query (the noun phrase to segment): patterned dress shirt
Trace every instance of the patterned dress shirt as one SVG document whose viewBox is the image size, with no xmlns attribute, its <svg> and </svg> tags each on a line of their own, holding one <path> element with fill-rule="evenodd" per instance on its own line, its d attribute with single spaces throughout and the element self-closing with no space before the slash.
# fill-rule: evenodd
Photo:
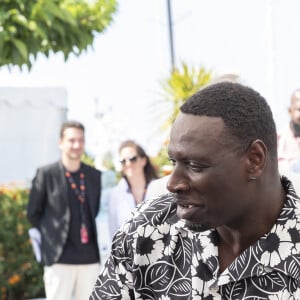
<svg viewBox="0 0 300 300">
<path fill-rule="evenodd" d="M 253 300 L 270 299 L 279 299 L 283 300 L 300 299 L 300 202 L 294 191 L 292 184 L 286 177 L 282 177 L 282 183 L 287 193 L 285 202 L 279 217 L 270 231 L 242 253 L 221 273 L 219 272 L 218 251 L 218 235 L 215 229 L 200 232 L 190 231 L 182 220 L 178 220 L 172 193 L 142 204 L 134 214 L 132 219 L 123 225 L 114 238 L 111 255 L 97 281 L 89 300 L 102 299 L 155 299 L 159 300 L 188 299 L 223 299 L 249 299 Z"/>
</svg>

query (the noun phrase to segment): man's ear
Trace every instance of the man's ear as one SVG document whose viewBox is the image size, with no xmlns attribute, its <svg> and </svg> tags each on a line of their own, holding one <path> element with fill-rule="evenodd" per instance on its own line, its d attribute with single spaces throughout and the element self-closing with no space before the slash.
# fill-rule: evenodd
<svg viewBox="0 0 300 300">
<path fill-rule="evenodd" d="M 247 151 L 247 155 L 248 159 L 247 164 L 247 169 L 249 177 L 249 180 L 254 180 L 259 177 L 264 169 L 266 162 L 267 153 L 267 149 L 266 145 L 260 140 L 258 139 L 253 141 Z"/>
</svg>

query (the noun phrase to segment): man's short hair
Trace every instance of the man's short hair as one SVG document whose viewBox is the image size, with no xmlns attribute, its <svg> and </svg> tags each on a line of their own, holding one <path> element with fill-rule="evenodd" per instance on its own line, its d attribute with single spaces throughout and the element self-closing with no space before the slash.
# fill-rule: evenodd
<svg viewBox="0 0 300 300">
<path fill-rule="evenodd" d="M 69 120 L 65 122 L 61 125 L 60 136 L 60 138 L 63 138 L 64 133 L 66 129 L 71 128 L 76 128 L 82 130 L 84 132 L 85 130 L 84 125 L 81 123 L 77 121 L 71 120 Z"/>
<path fill-rule="evenodd" d="M 210 85 L 202 89 L 189 98 L 179 109 L 184 113 L 202 116 L 217 117 L 221 117 L 230 136 L 235 138 L 240 145 L 240 151 L 244 152 L 254 140 L 259 139 L 263 141 L 268 149 L 272 158 L 277 160 L 277 137 L 276 128 L 271 109 L 265 99 L 257 92 L 251 88 L 238 83 L 228 82 L 222 82 Z"/>
</svg>

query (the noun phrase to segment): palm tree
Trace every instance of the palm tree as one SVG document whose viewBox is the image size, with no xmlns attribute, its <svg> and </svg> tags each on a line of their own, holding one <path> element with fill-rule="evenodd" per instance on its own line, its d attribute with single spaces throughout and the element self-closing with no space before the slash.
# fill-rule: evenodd
<svg viewBox="0 0 300 300">
<path fill-rule="evenodd" d="M 169 78 L 162 82 L 163 94 L 164 99 L 170 103 L 172 109 L 167 118 L 163 124 L 163 129 L 168 130 L 176 118 L 179 112 L 181 106 L 187 99 L 201 88 L 207 84 L 212 80 L 212 72 L 207 70 L 203 67 L 196 68 L 194 67 L 189 67 L 186 63 L 182 63 L 181 68 L 176 68 L 176 67 L 172 70 Z"/>
<path fill-rule="evenodd" d="M 163 122 L 161 126 L 164 132 L 167 136 L 157 156 L 152 159 L 154 164 L 158 167 L 159 174 L 163 176 L 170 172 L 170 163 L 168 157 L 167 150 L 169 141 L 168 137 L 171 126 L 179 113 L 181 105 L 192 95 L 212 80 L 212 72 L 207 70 L 203 67 L 196 68 L 194 67 L 189 67 L 186 63 L 182 63 L 181 68 L 174 68 L 171 72 L 170 77 L 161 83 L 162 89 L 162 97 L 166 105 L 164 109 L 161 99 L 158 104 L 160 109 L 154 108 L 163 118 Z"/>
</svg>

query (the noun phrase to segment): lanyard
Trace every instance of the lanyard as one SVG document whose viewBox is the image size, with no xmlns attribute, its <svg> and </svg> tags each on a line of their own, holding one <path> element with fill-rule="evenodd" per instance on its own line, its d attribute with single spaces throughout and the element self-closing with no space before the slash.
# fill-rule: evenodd
<svg viewBox="0 0 300 300">
<path fill-rule="evenodd" d="M 80 184 L 79 189 L 73 177 L 69 171 L 67 171 L 66 170 L 65 175 L 72 189 L 80 202 L 81 203 L 83 204 L 85 201 L 85 189 L 86 189 L 85 185 L 85 181 L 84 179 L 85 177 L 83 172 L 80 172 L 80 176 L 79 174 L 80 180 Z"/>
<path fill-rule="evenodd" d="M 84 244 L 88 243 L 89 239 L 88 236 L 88 232 L 86 224 L 86 218 L 84 210 L 84 204 L 86 197 L 85 192 L 86 188 L 85 183 L 85 177 L 83 172 L 81 171 L 79 175 L 79 189 L 73 177 L 69 171 L 65 171 L 65 175 L 69 183 L 71 188 L 74 192 L 78 199 L 80 203 L 80 207 L 81 225 L 80 231 L 81 243 Z"/>
</svg>

